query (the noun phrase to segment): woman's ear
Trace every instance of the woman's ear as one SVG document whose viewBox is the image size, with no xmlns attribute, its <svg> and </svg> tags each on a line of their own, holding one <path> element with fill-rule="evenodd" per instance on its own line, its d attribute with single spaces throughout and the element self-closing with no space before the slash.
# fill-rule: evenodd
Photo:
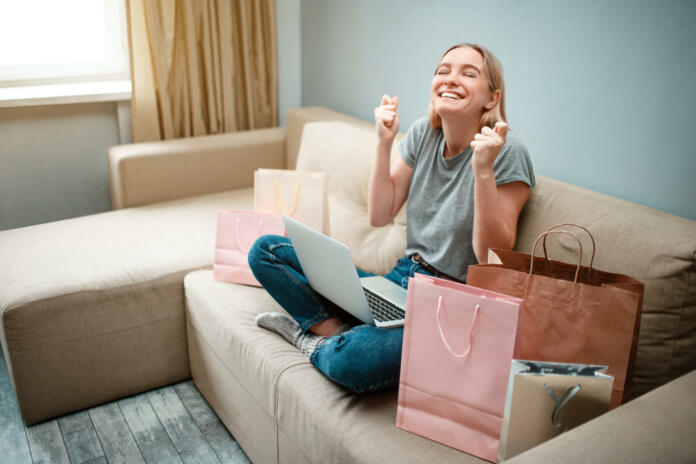
<svg viewBox="0 0 696 464">
<path fill-rule="evenodd" d="M 500 99 L 501 95 L 501 91 L 499 90 L 494 90 L 496 91 L 492 92 L 486 104 L 485 103 L 485 108 L 486 110 L 490 110 L 495 107 L 498 102 Z"/>
</svg>

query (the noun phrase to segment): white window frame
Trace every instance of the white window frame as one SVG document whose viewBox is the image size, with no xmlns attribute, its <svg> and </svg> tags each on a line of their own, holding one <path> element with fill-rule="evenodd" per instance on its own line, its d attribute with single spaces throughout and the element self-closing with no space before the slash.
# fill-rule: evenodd
<svg viewBox="0 0 696 464">
<path fill-rule="evenodd" d="M 72 63 L 68 66 L 60 63 L 42 65 L 0 66 L 0 107 L 26 106 L 104 101 L 116 101 L 131 100 L 131 88 L 128 52 L 125 0 L 101 0 L 104 5 L 107 33 L 110 38 L 107 43 L 108 60 L 101 62 Z"/>
</svg>

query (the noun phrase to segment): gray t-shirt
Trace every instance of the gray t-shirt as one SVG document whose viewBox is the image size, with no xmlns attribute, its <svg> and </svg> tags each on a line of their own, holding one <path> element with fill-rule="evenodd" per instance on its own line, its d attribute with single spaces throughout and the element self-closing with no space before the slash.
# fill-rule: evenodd
<svg viewBox="0 0 696 464">
<path fill-rule="evenodd" d="M 400 154 L 406 163 L 413 168 L 407 202 L 407 255 L 417 253 L 426 261 L 441 272 L 465 281 L 468 265 L 478 263 L 472 245 L 474 214 L 474 177 L 471 165 L 472 149 L 468 148 L 454 157 L 446 159 L 442 156 L 445 142 L 442 130 L 434 130 L 425 116 L 413 124 L 399 145 Z M 531 161 L 526 148 L 513 132 L 509 131 L 504 145 L 494 163 L 494 172 L 497 186 L 519 180 L 534 188 L 535 178 Z"/>
</svg>

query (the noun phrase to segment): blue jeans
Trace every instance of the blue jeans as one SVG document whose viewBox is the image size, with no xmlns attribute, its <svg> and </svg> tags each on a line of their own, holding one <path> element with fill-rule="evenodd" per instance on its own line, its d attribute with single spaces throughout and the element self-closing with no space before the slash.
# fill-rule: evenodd
<svg viewBox="0 0 696 464">
<path fill-rule="evenodd" d="M 254 275 L 268 292 L 298 323 L 304 333 L 312 326 L 332 316 L 337 316 L 344 320 L 351 318 L 359 324 L 341 335 L 329 337 L 310 355 L 310 362 L 330 379 L 357 393 L 370 392 L 397 386 L 399 380 L 403 332 L 403 328 L 381 328 L 362 324 L 312 289 L 304 275 L 290 240 L 286 237 L 267 235 L 259 238 L 249 252 L 249 264 Z M 408 278 L 417 272 L 429 275 L 433 274 L 405 256 L 385 277 L 404 288 L 408 287 Z M 357 269 L 358 275 L 362 277 L 374 274 Z"/>
</svg>

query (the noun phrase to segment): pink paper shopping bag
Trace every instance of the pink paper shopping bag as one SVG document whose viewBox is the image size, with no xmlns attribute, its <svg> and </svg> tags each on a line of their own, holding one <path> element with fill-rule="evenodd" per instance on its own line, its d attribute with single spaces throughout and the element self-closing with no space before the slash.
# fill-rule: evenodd
<svg viewBox="0 0 696 464">
<path fill-rule="evenodd" d="M 436 441 L 495 463 L 502 425 L 509 371 L 516 349 L 521 299 L 437 278 L 417 274 L 409 280 L 396 425 L 400 428 Z"/>
<path fill-rule="evenodd" d="M 218 214 L 216 244 L 214 263 L 214 280 L 260 286 L 252 273 L 248 263 L 248 252 L 251 247 L 260 236 L 270 234 L 285 235 L 284 223 L 279 215 L 236 210 L 220 210 Z"/>
</svg>

